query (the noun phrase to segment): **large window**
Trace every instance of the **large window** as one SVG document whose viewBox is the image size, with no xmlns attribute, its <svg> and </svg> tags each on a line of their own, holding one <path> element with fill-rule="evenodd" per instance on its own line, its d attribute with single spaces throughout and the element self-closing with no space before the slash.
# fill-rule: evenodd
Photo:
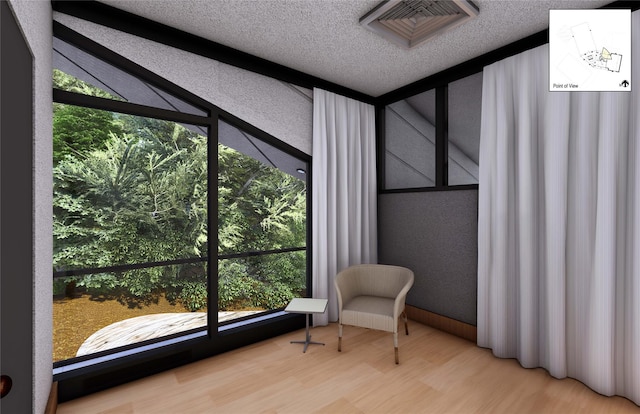
<svg viewBox="0 0 640 414">
<path fill-rule="evenodd" d="M 54 107 L 54 303 L 54 360 L 58 361 L 123 345 L 123 336 L 129 336 L 128 343 L 149 339 L 166 334 L 161 328 L 145 336 L 138 331 L 155 318 L 142 315 L 207 311 L 207 253 L 208 249 L 207 136 L 199 134 L 197 128 L 166 121 L 58 103 Z M 186 316 L 184 330 L 201 326 L 204 320 Z M 119 324 L 122 336 L 114 332 L 104 335 L 115 322 Z"/>
<path fill-rule="evenodd" d="M 308 295 L 307 214 L 307 185 L 308 157 L 252 126 L 149 73 L 149 79 L 132 74 L 58 36 L 54 40 L 54 113 L 53 117 L 54 177 L 54 246 L 53 259 L 54 367 L 62 368 L 95 358 L 200 333 L 207 340 L 221 340 L 217 333 L 267 314 L 278 316 L 291 298 Z"/>
<path fill-rule="evenodd" d="M 88 356 L 145 341 L 206 327 L 209 243 L 208 230 L 209 166 L 208 110 L 188 103 L 58 38 L 54 38 L 54 65 L 53 80 L 56 93 L 53 118 L 54 290 L 54 362 Z M 189 116 L 199 124 L 168 120 Z"/>
</svg>

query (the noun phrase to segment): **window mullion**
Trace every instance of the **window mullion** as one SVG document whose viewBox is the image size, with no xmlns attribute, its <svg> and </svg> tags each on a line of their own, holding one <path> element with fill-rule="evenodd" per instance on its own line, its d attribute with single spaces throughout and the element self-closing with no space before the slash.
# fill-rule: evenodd
<svg viewBox="0 0 640 414">
<path fill-rule="evenodd" d="M 436 133 L 436 187 L 444 187 L 448 185 L 448 85 L 436 87 L 436 123 L 435 127 Z"/>
<path fill-rule="evenodd" d="M 210 118 L 197 115 L 158 108 L 127 102 L 118 101 L 76 93 L 53 88 L 53 101 L 55 102 L 114 112 L 124 113 L 142 117 L 160 119 L 175 122 L 201 126 L 208 126 L 210 122 Z"/>
</svg>

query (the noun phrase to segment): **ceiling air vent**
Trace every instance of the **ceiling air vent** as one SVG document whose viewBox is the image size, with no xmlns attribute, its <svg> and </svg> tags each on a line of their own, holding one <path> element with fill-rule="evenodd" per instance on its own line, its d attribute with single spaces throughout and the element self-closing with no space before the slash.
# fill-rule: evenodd
<svg viewBox="0 0 640 414">
<path fill-rule="evenodd" d="M 370 30 L 407 49 L 411 48 L 437 35 L 453 28 L 478 15 L 479 11 L 478 7 L 470 1 L 464 0 L 388 0 L 381 3 L 360 19 L 360 23 Z"/>
</svg>

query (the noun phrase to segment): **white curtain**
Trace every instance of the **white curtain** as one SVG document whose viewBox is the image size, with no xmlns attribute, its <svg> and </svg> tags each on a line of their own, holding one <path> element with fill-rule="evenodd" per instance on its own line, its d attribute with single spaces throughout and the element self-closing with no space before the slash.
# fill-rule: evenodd
<svg viewBox="0 0 640 414">
<path fill-rule="evenodd" d="M 548 44 L 486 67 L 484 71 L 480 153 L 478 299 L 478 346 L 491 348 L 496 356 L 518 359 L 524 367 L 544 367 L 556 378 L 576 378 L 601 394 L 625 396 L 640 406 L 640 121 L 640 83 L 633 85 L 633 92 L 548 92 Z M 640 14 L 633 14 L 633 81 L 640 82 Z"/>
<path fill-rule="evenodd" d="M 339 271 L 351 265 L 377 262 L 377 206 L 375 132 L 375 111 L 373 106 L 319 89 L 314 89 L 312 169 L 312 229 L 313 257 L 312 280 L 314 298 L 329 298 L 328 312 L 322 315 L 314 315 L 314 325 L 325 325 L 330 321 L 336 321 L 338 317 L 334 278 Z"/>
</svg>

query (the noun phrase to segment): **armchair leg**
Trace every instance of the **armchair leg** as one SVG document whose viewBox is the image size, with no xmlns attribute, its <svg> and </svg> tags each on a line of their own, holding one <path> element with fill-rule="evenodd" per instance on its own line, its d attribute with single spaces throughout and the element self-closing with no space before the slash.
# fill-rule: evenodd
<svg viewBox="0 0 640 414">
<path fill-rule="evenodd" d="M 395 332 L 393 333 L 394 345 L 395 363 L 398 364 L 399 364 L 398 342 L 398 336 L 397 332 Z"/>
<path fill-rule="evenodd" d="M 342 333 L 342 328 L 343 328 L 342 324 L 339 324 L 339 329 L 338 346 L 338 351 L 341 352 Z"/>
<path fill-rule="evenodd" d="M 405 331 L 406 335 L 409 335 L 408 326 L 408 319 L 405 311 L 404 310 L 402 314 L 403 318 L 405 327 Z"/>
</svg>

